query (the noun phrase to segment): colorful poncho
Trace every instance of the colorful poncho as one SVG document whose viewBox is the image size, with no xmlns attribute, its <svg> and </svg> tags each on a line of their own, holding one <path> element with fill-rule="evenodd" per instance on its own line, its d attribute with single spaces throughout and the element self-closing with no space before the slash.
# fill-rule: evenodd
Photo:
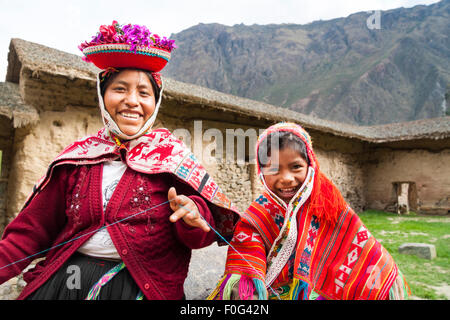
<svg viewBox="0 0 450 320">
<path fill-rule="evenodd" d="M 266 185 L 258 163 L 258 172 L 266 191 L 255 200 L 241 216 L 229 247 L 224 275 L 208 299 L 229 299 L 238 295 L 240 299 L 260 298 L 301 300 L 314 299 L 400 299 L 404 297 L 405 287 L 403 277 L 391 256 L 371 234 L 354 211 L 347 205 L 337 188 L 321 172 L 308 133 L 298 125 L 289 123 L 281 123 L 268 128 L 258 139 L 256 154 L 258 154 L 259 144 L 271 133 L 277 131 L 289 131 L 300 137 L 305 143 L 310 163 L 307 176 L 302 186 L 288 204 L 277 197 Z"/>
</svg>

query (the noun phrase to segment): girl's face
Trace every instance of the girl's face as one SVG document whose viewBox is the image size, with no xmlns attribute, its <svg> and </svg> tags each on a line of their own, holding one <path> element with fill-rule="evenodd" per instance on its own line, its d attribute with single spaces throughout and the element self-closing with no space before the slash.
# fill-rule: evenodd
<svg viewBox="0 0 450 320">
<path fill-rule="evenodd" d="M 268 164 L 262 168 L 262 173 L 264 176 L 265 182 L 268 188 L 284 201 L 288 203 L 301 187 L 306 178 L 308 170 L 308 163 L 298 152 L 288 147 L 281 150 L 273 150 L 270 155 Z"/>
<path fill-rule="evenodd" d="M 124 134 L 132 136 L 137 133 L 151 116 L 155 109 L 155 98 L 151 82 L 144 72 L 137 70 L 123 70 L 115 77 L 106 89 L 104 96 L 104 104 L 106 109 Z"/>
</svg>

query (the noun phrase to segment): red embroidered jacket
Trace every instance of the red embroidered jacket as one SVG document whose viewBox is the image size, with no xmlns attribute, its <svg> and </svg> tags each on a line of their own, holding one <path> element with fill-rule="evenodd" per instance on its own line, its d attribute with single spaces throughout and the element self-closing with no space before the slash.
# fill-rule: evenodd
<svg viewBox="0 0 450 320">
<path fill-rule="evenodd" d="M 56 167 L 52 178 L 48 184 L 18 216 L 5 229 L 0 246 L 0 284 L 17 275 L 35 258 L 47 256 L 34 267 L 23 275 L 27 284 L 18 299 L 24 299 L 53 275 L 63 264 L 96 230 L 106 225 L 117 250 L 137 284 L 148 299 L 181 299 L 183 295 L 183 285 L 187 274 L 192 249 L 204 247 L 212 243 L 215 239 L 214 230 L 206 233 L 202 229 L 189 227 L 181 220 L 176 223 L 170 223 L 169 217 L 172 212 L 167 201 L 168 188 L 176 186 L 177 193 L 189 196 L 196 204 L 202 216 L 214 227 L 214 222 L 208 205 L 192 188 L 169 173 L 149 174 L 142 174 L 127 168 L 108 204 L 107 209 L 103 213 L 101 188 L 102 174 L 102 164 L 80 166 L 64 165 Z M 152 210 L 141 212 L 154 206 Z"/>
</svg>

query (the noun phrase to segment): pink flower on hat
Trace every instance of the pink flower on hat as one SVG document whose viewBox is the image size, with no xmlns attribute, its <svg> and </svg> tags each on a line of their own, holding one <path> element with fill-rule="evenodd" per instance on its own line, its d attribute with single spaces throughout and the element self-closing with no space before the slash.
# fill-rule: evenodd
<svg viewBox="0 0 450 320">
<path fill-rule="evenodd" d="M 105 42 L 110 43 L 115 42 L 113 41 L 117 40 L 117 37 L 115 37 L 117 33 L 115 26 L 117 23 L 117 21 L 113 21 L 112 25 L 101 25 L 99 30 L 102 35 Z"/>
<path fill-rule="evenodd" d="M 140 46 L 145 47 L 154 46 L 165 49 L 170 52 L 177 47 L 174 40 L 169 39 L 165 37 L 161 38 L 159 35 L 151 33 L 149 29 L 145 26 L 128 24 L 121 26 L 118 22 L 114 20 L 111 25 L 101 25 L 98 33 L 94 36 L 90 42 L 84 42 L 77 47 L 82 51 L 88 47 L 103 44 L 125 43 L 131 45 L 131 51 L 136 51 L 137 47 Z"/>
</svg>

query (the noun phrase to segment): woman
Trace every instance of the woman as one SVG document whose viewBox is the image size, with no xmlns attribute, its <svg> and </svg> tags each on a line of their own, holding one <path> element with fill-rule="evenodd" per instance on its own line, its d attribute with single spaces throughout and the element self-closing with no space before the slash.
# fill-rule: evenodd
<svg viewBox="0 0 450 320">
<path fill-rule="evenodd" d="M 156 118 L 162 97 L 162 82 L 158 73 L 166 64 L 174 47 L 173 41 L 150 33 L 146 27 L 135 25 L 120 26 L 115 20 L 111 26 L 100 26 L 100 32 L 91 41 L 80 46 L 87 59 L 103 70 L 98 75 L 97 84 L 100 108 L 105 127 L 96 134 L 79 140 L 66 148 L 50 165 L 46 175 L 40 180 L 18 216 L 7 227 L 0 242 L 0 284 L 18 274 L 35 258 L 45 256 L 35 267 L 23 275 L 27 284 L 18 299 L 184 299 L 183 284 L 187 274 L 192 249 L 204 247 L 216 240 L 215 230 L 226 237 L 231 235 L 237 211 L 189 150 L 166 129 L 151 129 Z"/>
</svg>

